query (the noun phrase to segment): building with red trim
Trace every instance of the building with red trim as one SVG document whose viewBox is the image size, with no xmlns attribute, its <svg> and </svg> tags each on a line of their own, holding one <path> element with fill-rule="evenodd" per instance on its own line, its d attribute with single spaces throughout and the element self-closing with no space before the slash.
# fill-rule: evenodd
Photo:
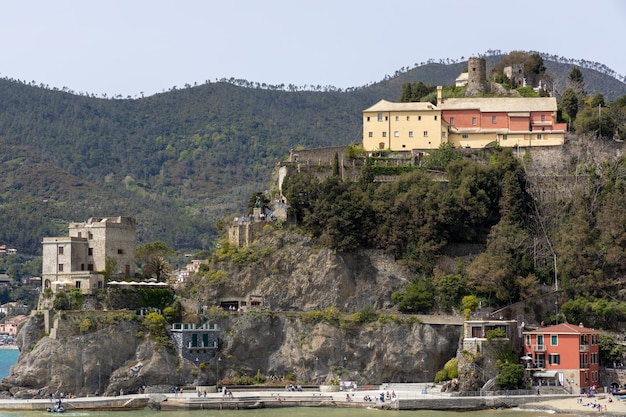
<svg viewBox="0 0 626 417">
<path fill-rule="evenodd" d="M 598 385 L 599 377 L 599 332 L 585 327 L 565 323 L 546 327 L 523 333 L 523 345 L 525 357 L 530 358 L 526 361 L 527 368 L 534 380 L 541 380 L 545 378 L 553 378 L 559 384 L 574 393 L 587 392 L 591 386 Z"/>
</svg>

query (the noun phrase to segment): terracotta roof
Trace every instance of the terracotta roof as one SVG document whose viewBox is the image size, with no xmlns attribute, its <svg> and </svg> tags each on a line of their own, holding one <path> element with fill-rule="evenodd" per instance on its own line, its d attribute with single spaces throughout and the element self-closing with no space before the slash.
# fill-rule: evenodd
<svg viewBox="0 0 626 417">
<path fill-rule="evenodd" d="M 556 325 L 540 328 L 531 332 L 524 332 L 527 333 L 534 333 L 538 334 L 553 333 L 557 333 L 561 334 L 566 333 L 598 333 L 597 330 L 587 328 L 580 326 L 567 323 L 564 323 Z"/>
<path fill-rule="evenodd" d="M 403 102 L 399 103 L 395 102 L 390 102 L 386 100 L 380 100 L 379 102 L 368 108 L 362 112 L 373 112 L 396 111 L 419 111 L 440 110 L 430 102 Z"/>
<path fill-rule="evenodd" d="M 459 110 L 478 109 L 482 112 L 520 112 L 543 111 L 556 111 L 557 107 L 556 98 L 552 97 L 528 98 L 501 97 L 487 98 L 473 98 L 448 98 L 438 105 L 441 110 Z"/>
</svg>

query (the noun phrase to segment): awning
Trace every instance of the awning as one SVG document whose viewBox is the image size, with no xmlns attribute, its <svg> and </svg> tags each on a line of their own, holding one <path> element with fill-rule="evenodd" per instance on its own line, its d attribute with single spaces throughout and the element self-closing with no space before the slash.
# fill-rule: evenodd
<svg viewBox="0 0 626 417">
<path fill-rule="evenodd" d="M 553 378 L 557 375 L 557 371 L 540 371 L 542 372 L 537 372 L 533 373 L 533 377 L 544 378 Z"/>
</svg>

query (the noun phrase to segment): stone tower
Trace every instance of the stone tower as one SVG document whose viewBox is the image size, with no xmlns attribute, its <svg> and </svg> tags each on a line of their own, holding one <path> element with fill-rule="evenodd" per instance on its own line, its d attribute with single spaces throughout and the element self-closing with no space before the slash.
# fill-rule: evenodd
<svg viewBox="0 0 626 417">
<path fill-rule="evenodd" d="M 486 59 L 482 58 L 475 58 L 469 58 L 468 63 L 468 83 L 466 89 L 466 96 L 471 96 L 480 95 L 486 92 L 487 88 Z"/>
</svg>

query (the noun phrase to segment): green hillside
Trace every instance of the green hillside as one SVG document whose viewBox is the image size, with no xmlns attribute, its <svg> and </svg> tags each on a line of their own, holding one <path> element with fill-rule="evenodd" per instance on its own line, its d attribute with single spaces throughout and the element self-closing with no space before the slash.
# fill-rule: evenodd
<svg viewBox="0 0 626 417">
<path fill-rule="evenodd" d="M 204 84 L 137 99 L 103 99 L 0 78 L 0 215 L 3 221 L 0 231 L 0 241 L 27 254 L 39 254 L 41 237 L 63 233 L 68 222 L 95 216 L 120 215 L 137 217 L 140 243 L 159 239 L 178 249 L 209 248 L 215 235 L 214 222 L 224 215 L 243 211 L 252 192 L 268 188 L 270 174 L 275 164 L 297 146 L 314 147 L 361 142 L 361 111 L 381 99 L 398 100 L 403 82 L 421 81 L 427 84 L 451 85 L 467 63 L 431 63 L 397 73 L 375 84 L 341 91 L 330 88 L 317 88 L 313 91 L 272 86 L 260 87 L 241 80 Z M 584 69 L 588 92 L 601 91 L 609 99 L 626 94 L 626 85 L 597 71 Z M 546 66 L 564 80 L 571 65 L 547 61 Z M 488 56 L 488 65 L 492 65 L 498 58 Z"/>
</svg>

